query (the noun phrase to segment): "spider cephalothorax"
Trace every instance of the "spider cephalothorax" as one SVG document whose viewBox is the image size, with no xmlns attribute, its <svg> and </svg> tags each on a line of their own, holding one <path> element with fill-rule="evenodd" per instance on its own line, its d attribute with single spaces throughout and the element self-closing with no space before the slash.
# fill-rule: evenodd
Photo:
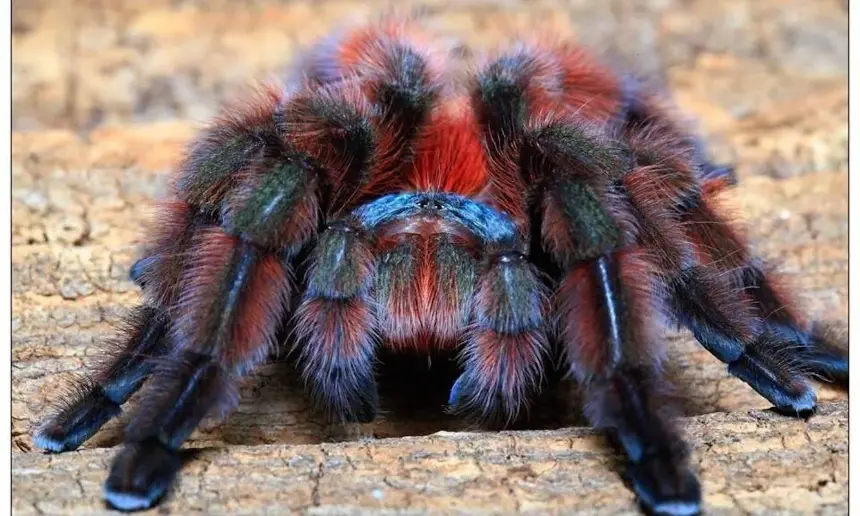
<svg viewBox="0 0 860 516">
<path fill-rule="evenodd" d="M 807 379 L 817 375 L 847 383 L 847 346 L 824 328 L 803 318 L 718 208 L 715 196 L 733 183 L 732 169 L 709 163 L 697 139 L 672 118 L 658 95 L 573 45 L 519 45 L 462 75 L 420 30 L 401 22 L 388 21 L 340 35 L 313 48 L 286 84 L 266 87 L 227 109 L 189 147 L 131 276 L 143 288 L 145 303 L 130 316 L 113 355 L 35 435 L 36 444 L 53 452 L 74 449 L 96 432 L 145 381 L 148 386 L 126 429 L 126 443 L 115 459 L 106 486 L 106 500 L 116 508 L 131 510 L 152 506 L 165 491 L 179 467 L 178 448 L 206 414 L 235 405 L 236 382 L 264 360 L 287 333 L 314 399 L 330 416 L 345 421 L 372 421 L 378 408 L 373 358 L 380 347 L 423 353 L 432 349 L 459 349 L 463 372 L 450 391 L 450 409 L 480 421 L 512 420 L 540 386 L 548 356 L 558 352 L 585 395 L 587 418 L 613 436 L 626 453 L 633 486 L 646 509 L 684 515 L 700 510 L 700 488 L 687 463 L 687 452 L 661 401 L 663 344 L 659 326 L 666 320 L 689 328 L 705 347 L 782 412 L 806 417 L 816 409 L 816 396 Z"/>
</svg>

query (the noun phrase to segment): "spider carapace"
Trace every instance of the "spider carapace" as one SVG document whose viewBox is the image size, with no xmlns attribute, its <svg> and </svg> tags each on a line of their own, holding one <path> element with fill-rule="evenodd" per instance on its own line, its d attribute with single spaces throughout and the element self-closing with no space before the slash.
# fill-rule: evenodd
<svg viewBox="0 0 860 516">
<path fill-rule="evenodd" d="M 464 69 L 435 40 L 409 21 L 387 20 L 341 33 L 312 47 L 286 81 L 263 87 L 231 104 L 188 146 L 131 274 L 145 294 L 104 360 L 35 434 L 35 444 L 51 451 L 74 450 L 117 413 L 130 396 L 146 383 L 106 482 L 105 498 L 113 508 L 132 510 L 153 506 L 167 490 L 180 466 L 178 449 L 207 413 L 228 411 L 236 402 L 236 384 L 280 346 L 293 346 L 312 398 L 331 419 L 365 423 L 376 416 L 375 353 L 382 347 L 425 354 L 431 347 L 455 350 L 461 358 L 461 374 L 450 390 L 450 410 L 479 421 L 503 423 L 513 420 L 534 395 L 554 355 L 582 389 L 587 419 L 610 434 L 626 455 L 630 482 L 646 511 L 687 515 L 701 510 L 700 486 L 688 463 L 688 452 L 663 401 L 664 324 L 689 328 L 701 344 L 783 413 L 805 417 L 816 411 L 816 396 L 809 379 L 821 377 L 847 384 L 847 342 L 828 327 L 806 319 L 772 272 L 755 256 L 718 204 L 718 195 L 734 184 L 733 169 L 710 162 L 698 138 L 676 119 L 663 95 L 572 43 L 521 43 Z"/>
</svg>

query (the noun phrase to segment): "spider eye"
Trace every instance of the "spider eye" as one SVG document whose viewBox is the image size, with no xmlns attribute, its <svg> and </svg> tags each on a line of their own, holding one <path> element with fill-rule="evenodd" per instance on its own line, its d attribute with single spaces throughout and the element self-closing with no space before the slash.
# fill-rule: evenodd
<svg viewBox="0 0 860 516">
<path fill-rule="evenodd" d="M 415 203 L 419 209 L 442 210 L 446 207 L 440 199 L 430 198 L 425 197 L 420 199 Z"/>
<path fill-rule="evenodd" d="M 350 225 L 343 221 L 336 221 L 326 225 L 325 229 L 329 231 L 334 230 L 340 231 L 346 233 L 352 233 L 356 231 L 355 228 L 351 227 Z"/>
<path fill-rule="evenodd" d="M 499 256 L 498 261 L 501 263 L 517 263 L 525 260 L 525 256 L 521 253 L 517 252 L 509 252 Z"/>
</svg>

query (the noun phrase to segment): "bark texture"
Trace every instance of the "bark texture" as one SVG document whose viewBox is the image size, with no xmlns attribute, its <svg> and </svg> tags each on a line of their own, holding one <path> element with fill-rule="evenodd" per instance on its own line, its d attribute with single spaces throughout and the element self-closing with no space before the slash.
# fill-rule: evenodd
<svg viewBox="0 0 860 516">
<path fill-rule="evenodd" d="M 114 323 L 139 300 L 127 276 L 135 245 L 181 149 L 202 121 L 246 84 L 279 73 L 301 47 L 345 22 L 366 20 L 396 3 L 383 1 L 154 1 L 32 0 L 13 4 L 12 310 L 13 496 L 15 514 L 87 514 L 100 511 L 99 492 L 113 447 L 121 441 L 121 420 L 109 424 L 78 453 L 50 457 L 33 450 L 29 431 L 72 374 L 80 372 Z M 517 31 L 536 28 L 585 41 L 658 78 L 672 91 L 681 109 L 698 120 L 715 158 L 736 164 L 741 184 L 726 201 L 742 215 L 754 247 L 789 278 L 812 317 L 847 321 L 848 272 L 847 63 L 847 2 L 786 0 L 542 1 L 400 1 L 401 9 L 423 8 L 430 24 L 459 41 L 466 55 L 503 44 Z M 180 485 L 166 507 L 169 512 L 273 513 L 287 508 L 317 514 L 344 514 L 375 507 L 392 512 L 550 512 L 562 509 L 611 514 L 634 511 L 633 500 L 612 469 L 613 458 L 589 430 L 566 428 L 582 423 L 566 382 L 546 393 L 534 409 L 529 431 L 477 435 L 441 412 L 455 374 L 453 364 L 390 364 L 382 382 L 383 416 L 372 424 L 347 428 L 327 426 L 311 409 L 291 365 L 281 361 L 264 367 L 244 384 L 240 407 L 226 422 L 196 431 L 188 445 L 206 449 L 183 471 Z M 716 513 L 839 513 L 847 511 L 847 407 L 842 393 L 822 388 L 823 411 L 807 424 L 755 411 L 768 405 L 684 333 L 670 333 L 669 373 L 682 396 L 681 407 L 705 488 L 706 505 Z"/>
<path fill-rule="evenodd" d="M 318 515 L 337 515 L 369 512 L 383 514 L 543 514 L 566 513 L 599 514 L 637 514 L 633 497 L 612 469 L 617 458 L 608 452 L 602 438 L 585 429 L 489 433 L 441 432 L 426 436 L 315 445 L 247 445 L 195 450 L 160 514 L 279 514 L 294 512 Z M 847 514 L 848 462 L 848 409 L 846 401 L 829 404 L 809 424 L 761 411 L 718 413 L 694 417 L 685 422 L 685 431 L 694 447 L 710 514 Z M 104 472 L 114 450 L 94 449 L 48 458 L 35 454 L 17 454 L 13 460 L 13 511 L 17 514 L 107 514 L 100 499 Z"/>
</svg>

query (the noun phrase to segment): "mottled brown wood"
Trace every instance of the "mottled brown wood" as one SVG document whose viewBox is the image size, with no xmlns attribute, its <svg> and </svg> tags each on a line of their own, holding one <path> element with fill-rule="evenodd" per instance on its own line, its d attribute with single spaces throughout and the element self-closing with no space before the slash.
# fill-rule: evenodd
<svg viewBox="0 0 860 516">
<path fill-rule="evenodd" d="M 617 458 L 607 452 L 602 438 L 588 429 L 491 433 L 438 433 L 422 437 L 355 441 L 347 443 L 289 446 L 278 444 L 197 449 L 174 490 L 158 514 L 267 514 L 302 513 L 318 515 L 365 514 L 558 514 L 637 514 L 632 496 L 612 469 Z M 809 424 L 761 411 L 720 413 L 698 416 L 685 421 L 685 431 L 696 450 L 695 466 L 700 470 L 709 514 L 848 514 L 848 409 L 846 401 L 827 404 Z M 34 454 L 15 454 L 12 466 L 14 514 L 107 514 L 100 499 L 105 467 L 114 450 L 96 449 L 50 457 Z"/>
<path fill-rule="evenodd" d="M 32 451 L 31 427 L 71 374 L 80 371 L 114 323 L 139 300 L 137 290 L 126 278 L 136 242 L 182 146 L 223 100 L 254 80 L 278 73 L 299 48 L 343 22 L 367 19 L 391 2 L 328 1 L 230 2 L 225 0 L 167 1 L 32 0 L 13 4 L 13 284 L 12 313 L 14 494 L 16 512 L 87 513 L 94 508 L 110 451 L 120 440 L 120 421 L 112 422 L 79 453 L 50 458 Z M 742 214 L 755 248 L 782 269 L 797 288 L 810 315 L 836 321 L 847 320 L 848 229 L 847 114 L 847 4 L 841 1 L 761 0 L 561 1 L 485 0 L 400 2 L 405 10 L 422 5 L 430 25 L 460 41 L 466 55 L 504 43 L 515 31 L 539 27 L 604 48 L 641 70 L 656 73 L 673 92 L 680 107 L 697 119 L 716 157 L 737 163 L 741 184 L 728 201 Z M 416 510 L 489 508 L 494 500 L 505 512 L 562 508 L 562 494 L 599 513 L 630 510 L 630 498 L 607 463 L 610 459 L 586 430 L 558 430 L 580 422 L 576 405 L 567 402 L 568 383 L 548 393 L 533 411 L 529 427 L 548 429 L 539 433 L 410 437 L 466 429 L 442 411 L 453 373 L 451 364 L 419 365 L 383 380 L 384 415 L 373 424 L 346 428 L 328 426 L 311 410 L 289 363 L 264 366 L 244 385 L 240 407 L 225 423 L 200 430 L 191 437 L 190 446 L 218 446 L 190 466 L 176 496 L 175 511 L 259 512 L 269 501 L 279 507 L 310 508 L 316 495 L 328 512 L 375 505 Z M 802 423 L 745 413 L 768 405 L 684 333 L 671 333 L 669 372 L 683 397 L 682 413 L 696 417 L 687 423 L 705 479 L 707 504 L 731 513 L 772 509 L 844 511 L 847 501 L 847 430 L 839 404 L 810 428 L 822 429 L 831 421 L 827 455 L 818 441 L 801 448 Z M 323 483 L 308 482 L 329 452 L 359 459 L 368 476 L 326 472 Z M 396 459 L 436 447 L 465 450 L 412 469 Z M 592 443 L 588 457 L 576 455 L 576 464 L 556 448 L 572 439 Z M 528 453 L 506 464 L 504 448 L 513 440 L 530 443 Z M 542 468 L 560 454 L 568 460 L 556 476 Z M 271 461 L 282 464 L 302 455 L 294 469 L 270 471 Z M 769 469 L 759 478 L 750 472 L 758 459 Z M 839 400 L 845 395 L 825 388 L 822 400 Z M 741 452 L 708 445 L 733 441 Z M 319 446 L 323 442 L 345 440 L 353 444 Z M 781 449 L 780 435 L 796 436 Z M 373 489 L 383 489 L 383 500 L 374 499 Z M 449 471 L 462 481 L 443 481 Z M 462 506 L 474 494 L 477 505 Z"/>
</svg>

